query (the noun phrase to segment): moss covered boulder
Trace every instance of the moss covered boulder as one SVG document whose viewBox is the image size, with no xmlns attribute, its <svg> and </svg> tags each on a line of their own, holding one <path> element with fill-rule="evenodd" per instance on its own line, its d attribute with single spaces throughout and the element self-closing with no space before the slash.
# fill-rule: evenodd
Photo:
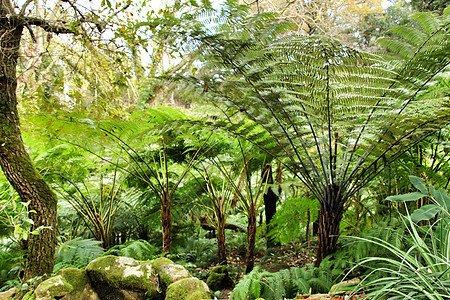
<svg viewBox="0 0 450 300">
<path fill-rule="evenodd" d="M 234 284 L 233 280 L 230 277 L 226 266 L 217 266 L 210 271 L 210 274 L 206 282 L 206 283 L 210 289 L 214 291 L 233 288 Z"/>
<path fill-rule="evenodd" d="M 160 269 L 161 266 L 169 265 L 174 263 L 173 261 L 165 257 L 161 257 L 152 261 L 152 265 L 156 272 L 158 273 Z"/>
<path fill-rule="evenodd" d="M 61 275 L 73 288 L 71 292 L 64 296 L 63 300 L 75 300 L 79 299 L 94 300 L 98 300 L 100 299 L 97 294 L 93 289 L 91 285 L 86 271 L 74 268 L 66 268 L 68 269 L 63 269 L 58 272 L 57 275 Z"/>
<path fill-rule="evenodd" d="M 101 300 L 91 286 L 86 271 L 74 268 L 67 268 L 59 271 L 56 276 L 54 276 L 44 281 L 38 285 L 33 293 L 29 293 L 22 299 L 50 300 L 54 299 L 75 300 L 81 299 L 92 300 Z"/>
<path fill-rule="evenodd" d="M 72 291 L 73 291 L 73 286 L 64 279 L 62 275 L 57 275 L 46 280 L 39 284 L 35 290 L 35 294 L 36 300 L 44 300 L 61 299 Z"/>
<path fill-rule="evenodd" d="M 168 286 L 166 293 L 166 300 L 190 300 L 211 299 L 208 286 L 202 281 L 196 278 L 186 278 L 175 282 Z"/>
<path fill-rule="evenodd" d="M 149 262 L 142 262 L 126 257 L 119 257 L 110 255 L 98 258 L 91 262 L 86 268 L 86 270 L 92 286 L 101 299 L 159 299 L 160 295 L 158 292 L 158 280 L 153 268 Z"/>
<path fill-rule="evenodd" d="M 168 287 L 171 284 L 182 279 L 191 277 L 188 271 L 182 266 L 175 263 L 169 259 L 165 258 L 159 258 L 151 262 L 154 268 L 164 289 Z"/>
</svg>

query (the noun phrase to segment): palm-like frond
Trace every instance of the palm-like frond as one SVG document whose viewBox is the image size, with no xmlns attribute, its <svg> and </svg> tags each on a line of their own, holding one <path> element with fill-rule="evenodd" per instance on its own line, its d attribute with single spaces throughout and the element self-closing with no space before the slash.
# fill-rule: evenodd
<svg viewBox="0 0 450 300">
<path fill-rule="evenodd" d="M 450 53 L 445 24 L 437 17 L 429 14 L 417 14 L 415 18 L 418 26 L 409 29 L 400 27 L 393 31 L 402 35 L 404 40 L 391 40 L 392 48 L 407 60 L 402 62 L 390 63 L 381 57 L 349 48 L 325 37 L 306 37 L 289 34 L 280 35 L 281 26 L 268 24 L 265 18 L 253 31 L 254 19 L 250 19 L 244 28 L 234 28 L 223 35 L 209 36 L 203 40 L 207 59 L 213 66 L 222 68 L 216 74 L 217 80 L 210 82 L 208 93 L 215 103 L 221 103 L 245 115 L 250 122 L 235 115 L 215 125 L 222 126 L 271 153 L 286 156 L 300 171 L 301 177 L 319 199 L 323 199 L 323 191 L 327 186 L 338 184 L 345 193 L 352 194 L 373 178 L 383 166 L 391 162 L 410 146 L 418 142 L 444 123 L 448 113 L 448 109 L 431 110 L 419 113 L 421 102 L 420 93 L 428 87 L 435 76 L 445 69 L 449 62 L 448 53 Z"/>
<path fill-rule="evenodd" d="M 204 68 L 215 69 L 214 76 L 207 79 L 189 77 L 189 81 L 208 92 L 205 98 L 222 108 L 228 119 L 215 124 L 244 138 L 278 158 L 288 158 L 289 166 L 308 187 L 321 203 L 321 213 L 334 217 L 338 223 L 342 216 L 343 206 L 347 199 L 368 183 L 387 165 L 399 157 L 403 153 L 449 122 L 449 108 L 444 99 L 436 99 L 433 106 L 428 105 L 426 112 L 420 109 L 426 103 L 421 96 L 424 90 L 433 84 L 433 79 L 447 68 L 450 62 L 449 24 L 447 20 L 450 10 L 446 10 L 443 17 L 426 14 L 415 15 L 417 26 L 411 29 L 399 28 L 394 31 L 404 37 L 394 40 L 383 40 L 397 56 L 396 60 L 387 60 L 380 56 L 355 50 L 323 36 L 298 36 L 283 30 L 288 27 L 278 22 L 267 22 L 271 17 L 264 14 L 264 22 L 255 21 L 256 17 L 251 17 L 232 27 L 224 27 L 224 32 L 201 39 L 206 62 Z"/>
</svg>

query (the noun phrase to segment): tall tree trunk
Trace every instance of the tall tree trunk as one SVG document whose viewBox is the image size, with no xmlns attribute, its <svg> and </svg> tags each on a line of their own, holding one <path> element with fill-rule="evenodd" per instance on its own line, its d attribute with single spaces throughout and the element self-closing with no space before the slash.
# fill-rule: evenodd
<svg viewBox="0 0 450 300">
<path fill-rule="evenodd" d="M 217 200 L 217 208 L 216 212 L 217 220 L 217 234 L 218 256 L 218 260 L 219 264 L 227 264 L 226 251 L 226 239 L 225 232 L 226 222 L 226 218 L 224 209 L 225 199 L 218 195 Z"/>
<path fill-rule="evenodd" d="M 218 220 L 217 234 L 218 254 L 218 260 L 219 264 L 227 264 L 226 251 L 226 247 L 225 228 L 225 220 Z"/>
<path fill-rule="evenodd" d="M 267 191 L 263 196 L 265 208 L 266 226 L 266 232 L 267 248 L 272 248 L 277 244 L 273 238 L 269 238 L 268 234 L 273 227 L 270 223 L 272 219 L 276 212 L 276 204 L 278 200 L 278 197 L 273 190 L 272 187 L 268 187 Z M 264 184 L 273 184 L 272 168 L 270 164 L 266 164 L 263 170 L 262 176 Z"/>
<path fill-rule="evenodd" d="M 252 271 L 254 267 L 255 244 L 256 240 L 256 208 L 254 203 L 251 203 L 248 214 L 247 240 L 248 241 L 246 259 L 246 271 L 244 272 L 248 273 Z"/>
<path fill-rule="evenodd" d="M 50 275 L 53 270 L 54 262 L 54 255 L 56 244 L 56 233 L 57 220 L 56 216 L 57 200 L 55 195 L 36 169 L 33 164 L 30 157 L 25 148 L 21 135 L 17 106 L 16 89 L 17 85 L 16 68 L 20 42 L 22 35 L 23 28 L 19 18 L 9 17 L 13 9 L 9 1 L 1 1 L 0 6 L 0 63 L 1 67 L 0 80 L 0 165 L 7 179 L 17 192 L 23 202 L 29 202 L 29 210 L 33 212 L 28 216 L 34 221 L 33 230 L 41 226 L 51 227 L 51 229 L 42 229 L 38 235 L 30 235 L 25 245 L 27 252 L 24 280 L 45 274 Z"/>
<path fill-rule="evenodd" d="M 171 199 L 169 193 L 165 191 L 161 200 L 161 218 L 162 224 L 163 246 L 163 253 L 171 253 L 172 233 L 171 231 L 172 227 L 171 204 Z"/>
<path fill-rule="evenodd" d="M 327 256 L 335 252 L 339 235 L 339 227 L 343 214 L 344 210 L 342 198 L 342 194 L 339 190 L 339 186 L 335 185 L 329 185 L 325 191 L 318 217 L 318 239 L 317 258 L 315 262 L 315 266 L 319 266 L 322 260 Z"/>
</svg>

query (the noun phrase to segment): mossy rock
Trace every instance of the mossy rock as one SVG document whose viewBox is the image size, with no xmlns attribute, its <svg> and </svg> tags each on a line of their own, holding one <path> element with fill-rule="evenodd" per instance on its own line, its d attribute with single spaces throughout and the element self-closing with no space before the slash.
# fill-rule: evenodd
<svg viewBox="0 0 450 300">
<path fill-rule="evenodd" d="M 36 300 L 51 300 L 57 298 L 61 298 L 73 291 L 73 286 L 64 279 L 61 275 L 57 275 L 46 280 L 39 284 L 35 290 Z"/>
<path fill-rule="evenodd" d="M 163 265 L 159 267 L 158 276 L 159 274 L 160 282 L 162 283 L 167 287 L 171 284 L 182 279 L 192 277 L 189 273 L 183 266 L 175 264 L 170 264 L 166 265 Z"/>
<path fill-rule="evenodd" d="M 155 269 L 156 273 L 159 273 L 160 267 L 163 266 L 169 265 L 175 263 L 173 261 L 169 259 L 164 257 L 161 257 L 156 259 L 151 262 L 154 269 Z"/>
<path fill-rule="evenodd" d="M 76 268 L 68 268 L 66 269 L 61 269 L 57 274 L 57 275 L 61 275 L 65 280 L 71 284 L 75 291 L 76 290 L 80 290 L 84 289 L 85 285 L 89 283 L 89 279 L 85 270 L 81 270 Z"/>
<path fill-rule="evenodd" d="M 86 271 L 74 268 L 66 268 L 68 269 L 63 269 L 58 272 L 57 275 L 61 275 L 66 281 L 72 285 L 73 291 L 68 294 L 64 297 L 64 300 L 76 300 L 80 299 L 99 300 L 98 294 L 94 291 L 90 283 L 89 278 Z"/>
<path fill-rule="evenodd" d="M 138 292 L 140 296 L 135 299 L 142 298 L 153 298 L 159 295 L 157 291 L 158 281 L 152 265 L 148 262 L 140 262 L 131 258 L 125 257 L 119 257 L 110 255 L 98 258 L 91 262 L 86 268 L 87 273 L 93 287 L 102 299 L 103 293 L 108 292 L 108 295 L 113 295 L 123 291 Z M 129 294 L 128 292 L 124 293 Z"/>
<path fill-rule="evenodd" d="M 203 282 L 196 278 L 186 278 L 173 283 L 167 288 L 166 296 L 165 300 L 194 300 L 207 299 L 211 299 L 208 286 Z"/>
<path fill-rule="evenodd" d="M 233 280 L 229 277 L 228 270 L 226 266 L 217 266 L 210 271 L 210 274 L 206 282 L 206 283 L 211 290 L 214 291 L 233 288 L 234 284 Z"/>
</svg>

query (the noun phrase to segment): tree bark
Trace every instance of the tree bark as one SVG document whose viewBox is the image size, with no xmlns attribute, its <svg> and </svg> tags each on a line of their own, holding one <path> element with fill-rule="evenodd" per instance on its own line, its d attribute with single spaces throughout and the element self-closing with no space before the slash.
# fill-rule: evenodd
<svg viewBox="0 0 450 300">
<path fill-rule="evenodd" d="M 17 192 L 23 202 L 29 203 L 28 209 L 32 212 L 28 215 L 34 222 L 31 231 L 41 226 L 51 227 L 51 229 L 42 229 L 38 235 L 30 235 L 28 240 L 24 244 L 27 251 L 24 280 L 45 274 L 50 275 L 53 270 L 54 262 L 54 255 L 56 244 L 56 234 L 57 220 L 56 215 L 57 201 L 56 196 L 35 168 L 26 150 L 22 140 L 18 114 L 16 92 L 17 82 L 16 69 L 20 43 L 23 30 L 23 25 L 20 18 L 12 17 L 12 7 L 10 1 L 3 1 L 0 5 L 0 63 L 1 67 L 0 74 L 0 165 L 7 179 Z"/>
<path fill-rule="evenodd" d="M 248 214 L 248 218 L 247 239 L 248 243 L 247 247 L 246 262 L 246 271 L 244 272 L 248 273 L 252 271 L 254 267 L 255 244 L 256 240 L 256 208 L 254 203 L 253 202 L 250 206 Z"/>
<path fill-rule="evenodd" d="M 324 192 L 324 196 L 322 200 L 318 218 L 318 240 L 317 257 L 315 263 L 317 268 L 325 257 L 335 252 L 339 235 L 339 228 L 342 218 L 344 210 L 341 191 L 338 185 L 329 185 Z"/>
<path fill-rule="evenodd" d="M 218 254 L 218 260 L 219 264 L 227 264 L 226 251 L 226 245 L 225 226 L 225 222 L 222 220 L 218 220 L 217 234 Z"/>
<path fill-rule="evenodd" d="M 163 253 L 171 253 L 172 234 L 171 230 L 172 228 L 171 205 L 171 199 L 168 193 L 169 192 L 164 192 L 163 196 L 161 200 L 161 218 L 162 224 L 163 246 Z"/>
<path fill-rule="evenodd" d="M 217 201 L 216 212 L 215 212 L 217 219 L 217 234 L 218 256 L 218 260 L 219 264 L 227 264 L 226 251 L 226 238 L 225 234 L 226 222 L 226 218 L 224 209 L 225 199 L 224 199 L 220 196 L 218 196 L 216 200 Z"/>
</svg>

